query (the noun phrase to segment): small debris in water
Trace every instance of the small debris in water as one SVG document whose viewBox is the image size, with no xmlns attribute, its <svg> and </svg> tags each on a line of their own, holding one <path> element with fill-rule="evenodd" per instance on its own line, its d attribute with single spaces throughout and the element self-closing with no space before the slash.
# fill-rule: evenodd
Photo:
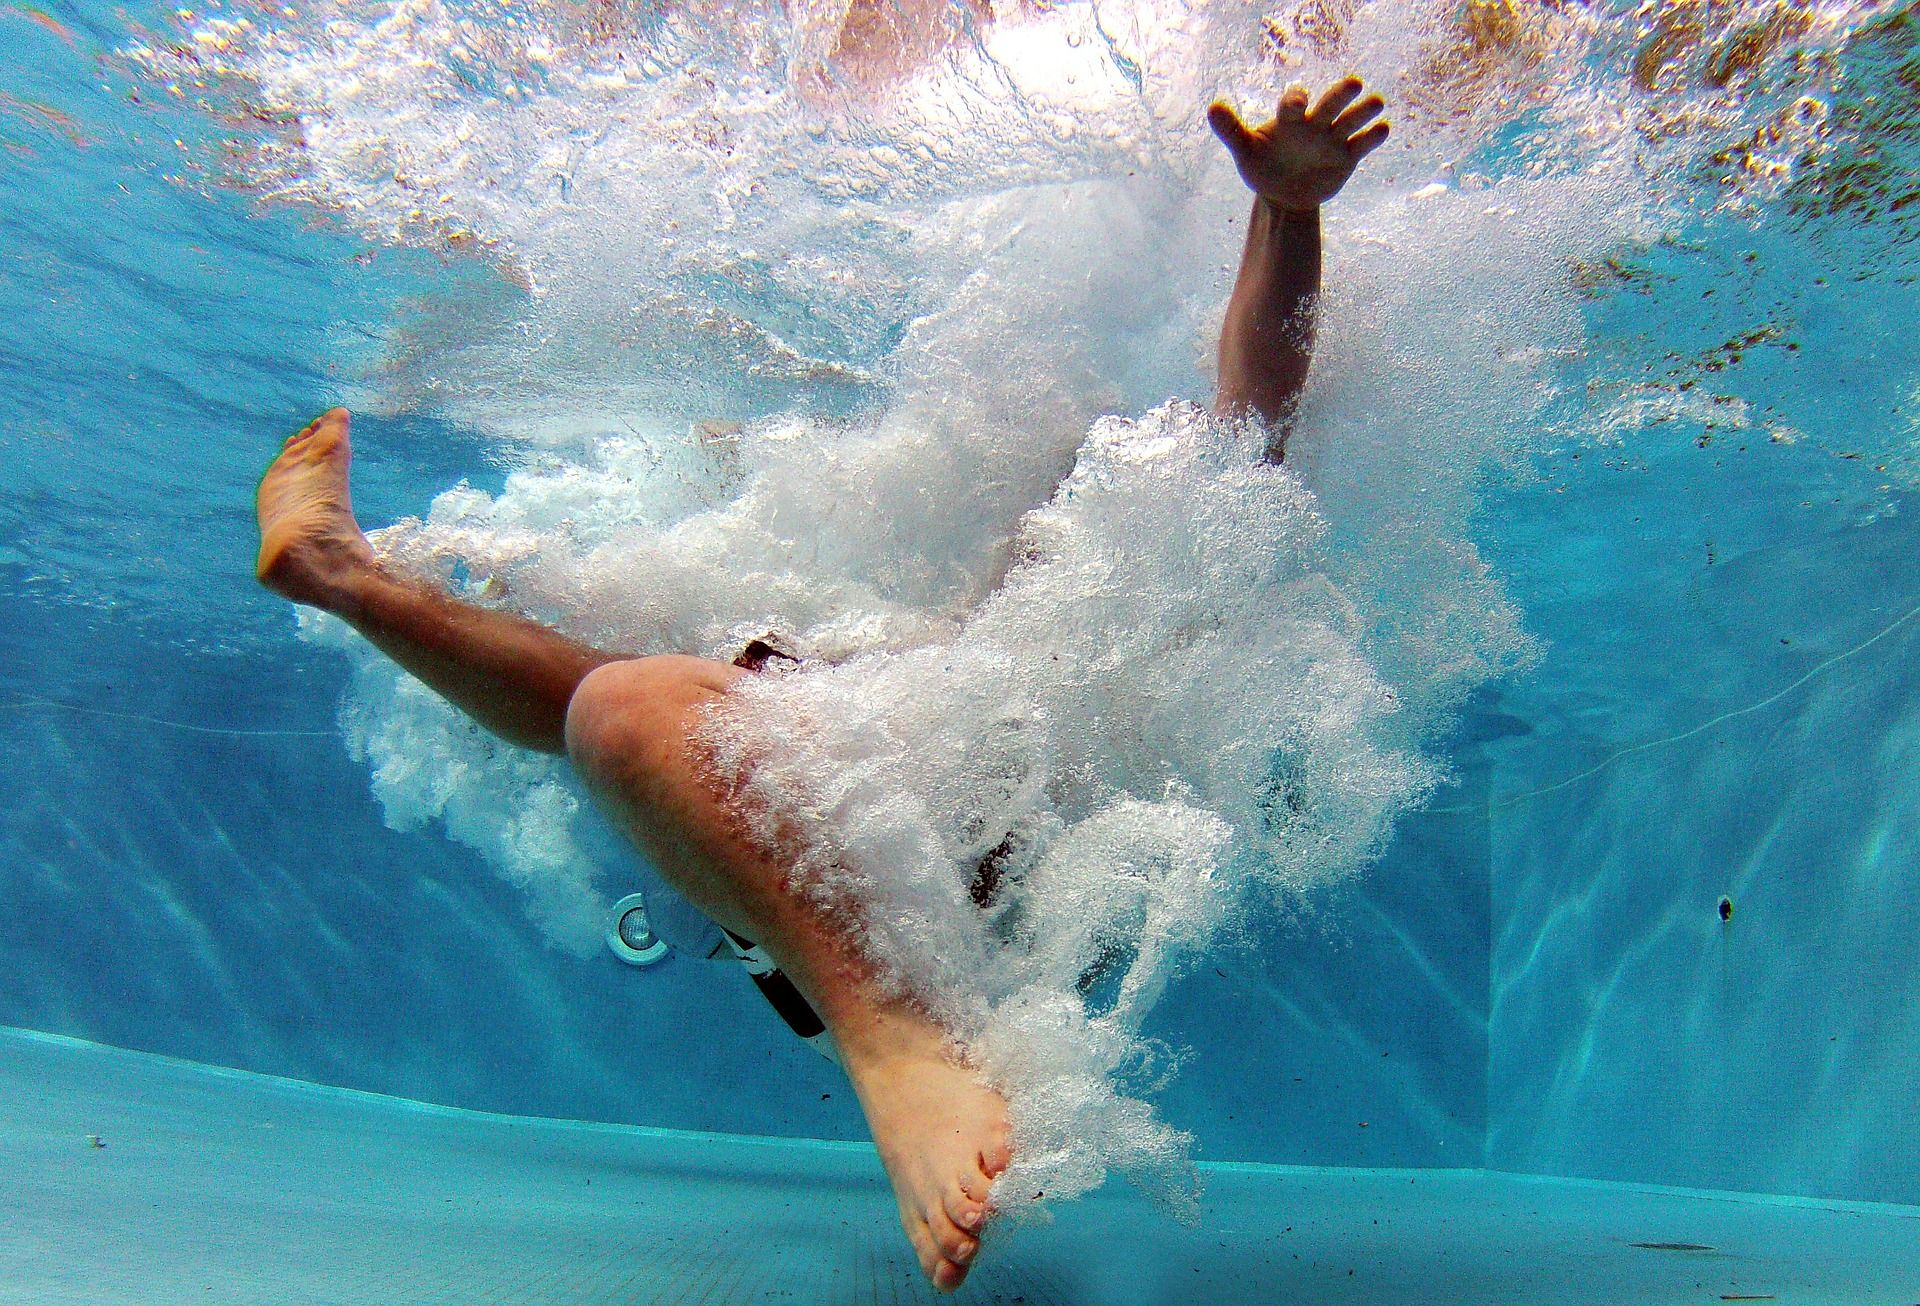
<svg viewBox="0 0 1920 1306">
<path fill-rule="evenodd" d="M 94 1149 L 103 1149 L 107 1146 L 100 1136 L 96 1134 L 90 1134 L 86 1136 L 89 1146 Z"/>
<path fill-rule="evenodd" d="M 1730 898 L 1724 896 L 1719 900 L 1718 909 L 1720 919 L 1724 922 L 1730 921 L 1733 914 L 1733 904 Z"/>
<path fill-rule="evenodd" d="M 1636 1248 L 1654 1250 L 1694 1252 L 1711 1252 L 1717 1250 L 1714 1246 L 1679 1242 L 1637 1242 L 1629 1245 Z"/>
</svg>

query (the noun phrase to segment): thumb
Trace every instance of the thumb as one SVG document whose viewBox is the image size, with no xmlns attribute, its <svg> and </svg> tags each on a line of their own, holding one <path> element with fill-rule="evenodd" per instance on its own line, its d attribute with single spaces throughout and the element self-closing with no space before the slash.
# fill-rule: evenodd
<svg viewBox="0 0 1920 1306">
<path fill-rule="evenodd" d="M 1233 108 L 1224 101 L 1215 101 L 1206 112 L 1209 125 L 1238 163 L 1254 142 L 1252 135 Z"/>
</svg>

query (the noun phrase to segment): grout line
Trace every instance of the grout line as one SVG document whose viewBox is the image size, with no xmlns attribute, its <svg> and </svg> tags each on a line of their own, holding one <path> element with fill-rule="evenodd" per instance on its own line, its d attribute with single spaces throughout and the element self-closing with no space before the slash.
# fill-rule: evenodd
<svg viewBox="0 0 1920 1306">
<path fill-rule="evenodd" d="M 1728 721 L 1762 710 L 1778 701 L 1837 664 L 1855 656 L 1893 632 L 1896 628 L 1920 615 L 1920 606 L 1916 606 L 1896 618 L 1885 627 L 1859 644 L 1827 658 L 1781 689 L 1749 705 L 1725 712 L 1678 733 L 1622 748 L 1587 769 L 1547 786 L 1523 792 L 1481 805 L 1471 804 L 1423 809 L 1433 814 L 1454 814 L 1489 813 L 1564 789 L 1597 774 L 1622 758 L 1694 737 Z"/>
<path fill-rule="evenodd" d="M 140 714 L 43 699 L 20 699 L 0 703 L 0 710 L 54 709 L 76 714 L 97 716 L 163 727 L 189 733 L 233 737 L 337 738 L 342 733 L 338 730 L 242 729 L 209 726 Z"/>
</svg>

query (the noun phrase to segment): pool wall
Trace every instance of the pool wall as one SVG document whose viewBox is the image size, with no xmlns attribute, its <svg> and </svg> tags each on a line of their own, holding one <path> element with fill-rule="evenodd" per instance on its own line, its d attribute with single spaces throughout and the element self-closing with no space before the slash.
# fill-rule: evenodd
<svg viewBox="0 0 1920 1306">
<path fill-rule="evenodd" d="M 1724 509 L 1731 474 L 1681 436 L 1650 468 L 1659 492 L 1636 488 L 1647 529 L 1613 534 L 1605 567 L 1556 567 L 1562 580 L 1530 597 L 1529 615 L 1551 642 L 1546 664 L 1502 700 L 1533 731 L 1494 747 L 1495 790 L 1509 801 L 1492 813 L 1488 1164 L 1551 1174 L 1915 1203 L 1920 1193 L 1920 949 L 1913 940 L 1920 899 L 1920 617 L 1914 612 L 1920 521 L 1893 513 L 1862 521 L 1857 505 L 1876 478 L 1849 460 L 1809 451 L 1771 462 L 1783 485 L 1749 485 L 1742 512 Z M 1512 522 L 1515 566 L 1528 570 L 1526 540 L 1580 538 L 1610 507 L 1595 475 L 1578 502 Z"/>
</svg>

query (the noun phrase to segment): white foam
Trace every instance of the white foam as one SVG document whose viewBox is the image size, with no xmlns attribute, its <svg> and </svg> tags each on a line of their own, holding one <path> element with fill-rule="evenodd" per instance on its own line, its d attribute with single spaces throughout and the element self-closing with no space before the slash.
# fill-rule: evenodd
<svg viewBox="0 0 1920 1306">
<path fill-rule="evenodd" d="M 1001 1189 L 1006 1202 L 1036 1191 L 1071 1197 L 1115 1166 L 1164 1179 L 1180 1140 L 1116 1090 L 1114 1072 L 1144 1054 L 1135 1031 L 1172 970 L 1202 949 L 1252 890 L 1300 890 L 1354 870 L 1433 777 L 1426 763 L 1384 741 L 1395 698 L 1366 664 L 1353 605 L 1327 582 L 1317 545 L 1325 529 L 1296 477 L 1259 460 L 1261 437 L 1176 403 L 1136 421 L 1098 422 L 1060 491 L 1021 523 L 1017 562 L 1000 586 L 946 638 L 751 681 L 731 698 L 715 729 L 768 838 L 785 838 L 801 885 L 831 910 L 856 914 L 867 949 L 944 1018 L 1011 1092 L 1021 1150 Z M 983 914 L 967 894 L 976 865 L 1003 845 L 1004 903 Z"/>
</svg>

